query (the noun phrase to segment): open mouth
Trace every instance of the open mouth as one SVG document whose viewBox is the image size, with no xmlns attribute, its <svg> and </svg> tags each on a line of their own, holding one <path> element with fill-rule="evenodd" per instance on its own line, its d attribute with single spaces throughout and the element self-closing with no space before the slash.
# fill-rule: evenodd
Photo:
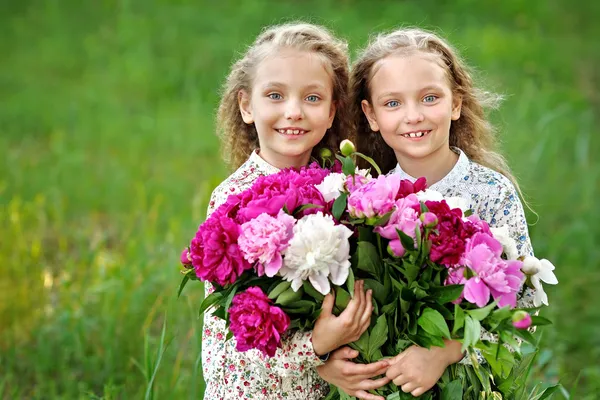
<svg viewBox="0 0 600 400">
<path fill-rule="evenodd" d="M 418 131 L 401 134 L 402 137 L 409 138 L 419 138 L 423 137 L 427 135 L 432 131 L 430 130 L 424 130 L 422 131 Z"/>
<path fill-rule="evenodd" d="M 276 129 L 277 132 L 284 135 L 292 135 L 294 136 L 303 135 L 309 132 L 310 131 L 299 129 Z"/>
</svg>

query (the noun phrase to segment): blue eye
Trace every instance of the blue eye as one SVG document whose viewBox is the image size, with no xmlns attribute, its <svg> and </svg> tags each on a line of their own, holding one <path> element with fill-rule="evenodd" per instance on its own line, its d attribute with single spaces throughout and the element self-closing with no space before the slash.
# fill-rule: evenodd
<svg viewBox="0 0 600 400">
<path fill-rule="evenodd" d="M 275 100 L 281 100 L 282 98 L 282 96 L 278 93 L 271 93 L 267 95 L 270 99 Z"/>
<path fill-rule="evenodd" d="M 426 103 L 430 103 L 433 102 L 438 99 L 438 97 L 434 95 L 428 95 L 422 100 Z"/>
<path fill-rule="evenodd" d="M 385 104 L 386 107 L 393 108 L 397 107 L 401 104 L 398 101 L 394 100 L 393 100 L 386 103 Z"/>
<path fill-rule="evenodd" d="M 306 100 L 310 102 L 316 102 L 321 99 L 317 96 L 315 95 L 311 95 L 306 97 Z"/>
</svg>

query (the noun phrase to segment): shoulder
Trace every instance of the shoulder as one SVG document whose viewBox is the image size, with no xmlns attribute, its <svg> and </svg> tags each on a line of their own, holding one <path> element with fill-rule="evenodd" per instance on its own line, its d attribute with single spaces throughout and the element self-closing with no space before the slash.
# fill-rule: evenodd
<svg viewBox="0 0 600 400">
<path fill-rule="evenodd" d="M 510 179 L 498 172 L 490 168 L 484 166 L 473 161 L 470 161 L 469 172 L 467 176 L 465 176 L 465 181 L 470 181 L 469 184 L 479 189 L 478 191 L 486 193 L 490 196 L 496 197 L 498 201 L 503 201 L 509 198 L 514 197 L 518 198 L 516 189 Z"/>
<path fill-rule="evenodd" d="M 211 195 L 209 206 L 209 212 L 218 207 L 226 201 L 228 196 L 239 193 L 250 187 L 257 178 L 262 175 L 260 171 L 255 164 L 248 160 L 234 172 L 230 175 L 214 189 Z"/>
</svg>

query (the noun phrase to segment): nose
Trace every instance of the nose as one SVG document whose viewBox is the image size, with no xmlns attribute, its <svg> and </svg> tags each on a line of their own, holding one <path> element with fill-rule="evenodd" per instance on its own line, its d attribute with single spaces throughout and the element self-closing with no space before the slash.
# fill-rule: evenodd
<svg viewBox="0 0 600 400">
<path fill-rule="evenodd" d="M 303 118 L 303 113 L 301 105 L 298 101 L 294 100 L 289 100 L 286 105 L 285 112 L 285 117 L 286 119 L 295 121 Z"/>
<path fill-rule="evenodd" d="M 406 107 L 406 111 L 404 117 L 405 123 L 409 124 L 413 124 L 421 122 L 424 120 L 424 116 L 420 109 L 419 105 L 412 104 L 407 104 Z"/>
</svg>

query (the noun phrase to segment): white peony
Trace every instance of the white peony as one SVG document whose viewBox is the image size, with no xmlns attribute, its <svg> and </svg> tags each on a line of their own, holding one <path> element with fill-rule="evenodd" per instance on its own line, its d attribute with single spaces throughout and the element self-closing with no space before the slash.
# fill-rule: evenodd
<svg viewBox="0 0 600 400">
<path fill-rule="evenodd" d="M 301 287 L 304 281 L 308 279 L 317 291 L 324 295 L 331 291 L 329 280 L 336 285 L 341 285 L 347 280 L 351 264 L 349 260 L 350 256 L 350 245 L 348 240 L 354 233 L 344 225 L 335 225 L 333 218 L 329 215 L 319 212 L 301 218 L 294 227 L 293 236 L 289 243 L 289 247 L 284 251 L 283 267 L 278 271 L 284 279 L 292 282 L 291 288 L 296 291 Z"/>
<path fill-rule="evenodd" d="M 502 226 L 497 228 L 490 228 L 494 238 L 500 242 L 506 255 L 508 260 L 516 260 L 519 256 L 517 248 L 516 241 L 511 237 L 507 225 Z"/>
<path fill-rule="evenodd" d="M 446 201 L 451 210 L 457 208 L 462 210 L 463 214 L 464 215 L 466 211 L 470 210 L 468 201 L 462 197 L 448 197 L 450 198 L 446 198 Z"/>
<path fill-rule="evenodd" d="M 555 267 L 551 262 L 545 259 L 538 260 L 538 259 L 532 256 L 527 256 L 523 261 L 523 272 L 528 275 L 531 283 L 535 291 L 533 300 L 536 307 L 540 306 L 542 304 L 549 305 L 548 301 L 548 297 L 543 288 L 541 282 L 548 284 L 554 285 L 558 283 L 558 281 L 553 271 Z"/>
<path fill-rule="evenodd" d="M 417 197 L 420 202 L 433 201 L 439 201 L 444 200 L 444 199 L 443 195 L 439 192 L 434 190 L 428 189 L 426 189 L 426 190 L 415 193 Z"/>
<path fill-rule="evenodd" d="M 323 197 L 326 202 L 330 202 L 340 196 L 340 193 L 344 190 L 344 186 L 346 179 L 346 175 L 342 173 L 332 173 L 327 175 L 321 183 L 314 186 L 319 190 Z"/>
</svg>

